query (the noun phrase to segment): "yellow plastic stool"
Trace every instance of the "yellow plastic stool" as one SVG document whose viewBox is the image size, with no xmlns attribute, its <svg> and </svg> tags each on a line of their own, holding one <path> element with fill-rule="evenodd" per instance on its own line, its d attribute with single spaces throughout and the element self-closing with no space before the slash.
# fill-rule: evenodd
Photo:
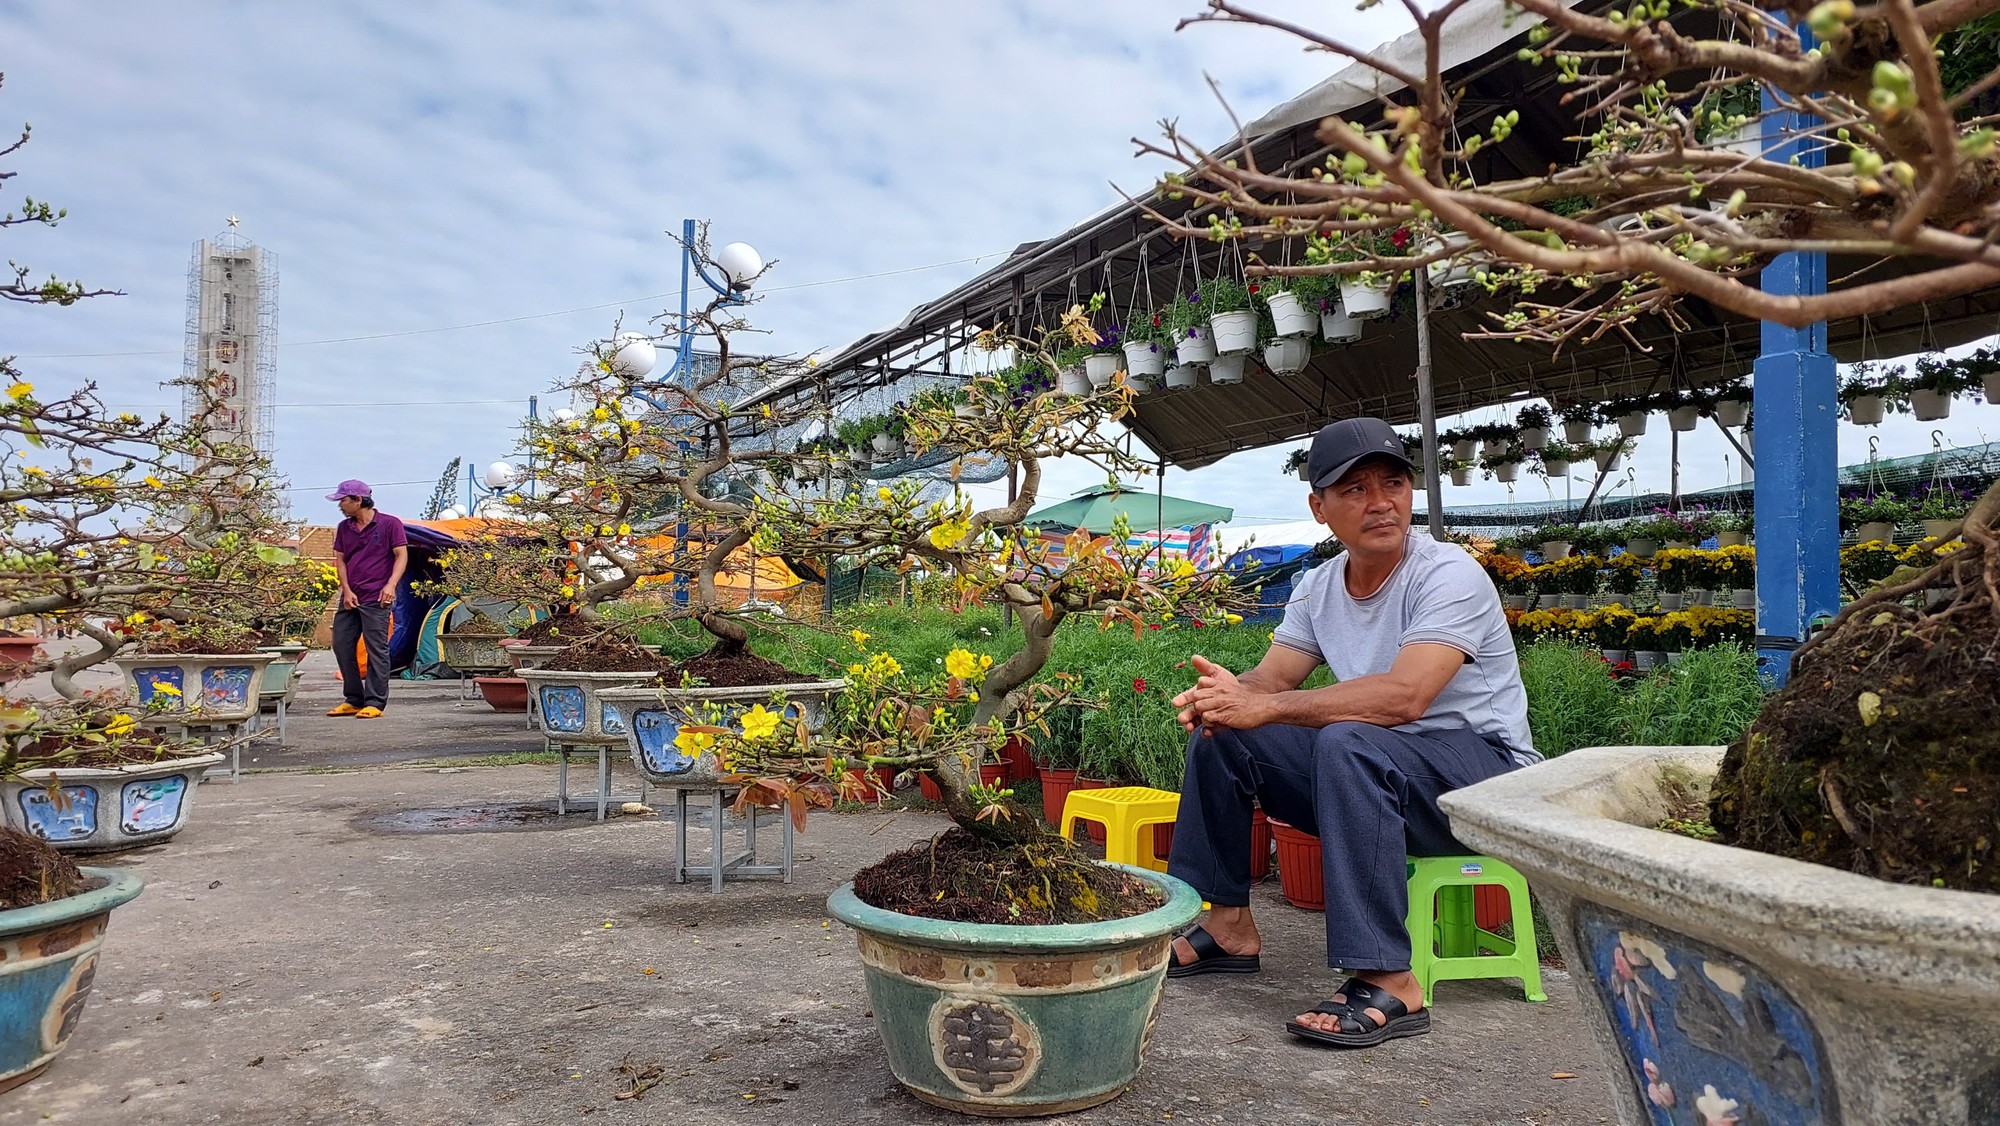
<svg viewBox="0 0 2000 1126">
<path fill-rule="evenodd" d="M 1072 790 L 1065 799 L 1060 828 L 1064 838 L 1069 838 L 1078 819 L 1104 824 L 1106 831 L 1106 860 L 1140 866 L 1164 873 L 1167 867 L 1164 860 L 1155 858 L 1150 842 L 1150 830 L 1154 825 L 1176 822 L 1180 796 L 1173 792 L 1137 786 L 1087 790 Z M 1147 837 L 1147 843 L 1141 844 L 1142 833 Z"/>
<path fill-rule="evenodd" d="M 1540 975 L 1536 936 L 1526 878 L 1506 863 L 1484 856 L 1414 858 L 1409 861 L 1407 928 L 1412 941 L 1412 971 L 1422 985 L 1426 1006 L 1432 1002 L 1434 984 L 1439 981 L 1519 977 L 1527 1001 L 1546 1002 Z M 1515 938 L 1511 940 L 1477 926 L 1473 889 L 1480 885 L 1499 885 L 1508 892 Z"/>
</svg>

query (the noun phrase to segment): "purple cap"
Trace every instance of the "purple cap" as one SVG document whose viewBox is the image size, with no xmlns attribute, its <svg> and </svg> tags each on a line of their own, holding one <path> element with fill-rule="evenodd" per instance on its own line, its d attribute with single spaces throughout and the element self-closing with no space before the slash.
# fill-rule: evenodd
<svg viewBox="0 0 2000 1126">
<path fill-rule="evenodd" d="M 356 479 L 350 479 L 342 481 L 334 492 L 327 495 L 325 499 L 331 501 L 338 501 L 348 496 L 363 497 L 372 497 L 372 490 L 366 482 Z"/>
</svg>

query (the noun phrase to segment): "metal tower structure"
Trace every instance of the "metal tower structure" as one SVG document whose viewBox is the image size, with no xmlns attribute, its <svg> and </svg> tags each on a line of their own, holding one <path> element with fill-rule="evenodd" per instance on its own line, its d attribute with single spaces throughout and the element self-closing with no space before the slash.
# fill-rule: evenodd
<svg viewBox="0 0 2000 1126">
<path fill-rule="evenodd" d="M 278 268 L 276 255 L 255 245 L 237 231 L 239 220 L 231 215 L 226 231 L 195 243 L 188 272 L 184 375 L 191 381 L 184 392 L 183 413 L 191 418 L 205 406 L 196 379 L 213 371 L 220 401 L 215 432 L 218 441 L 251 447 L 268 460 L 273 456 L 275 439 L 275 367 L 277 340 Z"/>
</svg>

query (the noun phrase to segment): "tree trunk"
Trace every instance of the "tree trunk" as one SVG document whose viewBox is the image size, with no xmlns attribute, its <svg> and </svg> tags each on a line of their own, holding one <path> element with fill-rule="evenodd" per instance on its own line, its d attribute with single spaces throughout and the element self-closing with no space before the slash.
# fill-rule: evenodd
<svg viewBox="0 0 2000 1126">
<path fill-rule="evenodd" d="M 124 639 L 88 622 L 79 622 L 78 630 L 99 644 L 96 649 L 73 654 L 58 661 L 51 671 L 52 686 L 64 699 L 77 700 L 83 697 L 87 691 L 74 683 L 74 675 L 82 670 L 106 661 L 125 645 Z"/>
<path fill-rule="evenodd" d="M 1036 812 L 1008 796 L 997 803 L 1005 815 L 979 819 L 983 806 L 972 799 L 970 791 L 979 781 L 978 763 L 948 754 L 933 770 L 947 810 L 957 824 L 982 839 L 1001 845 L 1025 843 L 1044 834 Z M 1058 607 L 1053 616 L 1044 615 L 1039 604 L 1023 608 L 1021 614 L 1026 644 L 1014 656 L 992 668 L 984 678 L 972 722 L 976 726 L 1011 716 L 1019 704 L 1015 693 L 1039 673 L 1052 655 L 1054 633 L 1065 613 Z"/>
</svg>

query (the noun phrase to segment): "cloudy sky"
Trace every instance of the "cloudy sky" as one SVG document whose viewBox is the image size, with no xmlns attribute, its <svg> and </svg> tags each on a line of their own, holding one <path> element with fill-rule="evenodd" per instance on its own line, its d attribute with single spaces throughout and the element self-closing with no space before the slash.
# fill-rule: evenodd
<svg viewBox="0 0 2000 1126">
<path fill-rule="evenodd" d="M 1201 77 L 1210 73 L 1247 118 L 1313 84 L 1334 67 L 1272 31 L 1227 27 L 1173 28 L 1198 1 L 674 0 L 668 3 L 445 0 L 327 4 L 16 0 L 0 7 L 0 120 L 36 126 L 8 188 L 70 209 L 59 229 L 9 232 L 5 257 L 126 293 L 65 309 L 0 308 L 0 348 L 47 389 L 95 379 L 117 405 L 168 405 L 159 383 L 180 372 L 189 248 L 233 216 L 282 266 L 277 453 L 302 516 L 323 515 L 319 494 L 349 475 L 377 481 L 385 510 L 414 512 L 452 456 L 479 464 L 507 454 L 526 399 L 574 369 L 579 344 L 666 309 L 678 288 L 677 250 L 665 233 L 686 217 L 710 219 L 716 243 L 745 240 L 778 261 L 754 317 L 778 351 L 839 347 L 989 266 L 1016 244 L 1054 234 L 1150 181 L 1157 168 L 1133 161 L 1130 139 L 1175 116 L 1195 137 L 1220 138 L 1228 126 Z M 1239 524 L 1304 518 L 1303 488 L 1280 482 L 1281 447 L 1241 454 L 1195 474 L 1169 471 L 1169 492 L 1238 503 Z M 1373 42 L 1403 30 L 1400 12 L 1308 0 L 1271 0 L 1266 8 Z M 1684 486 L 1723 483 L 1725 447 L 1706 436 L 1683 449 Z M 1961 404 L 1945 435 L 1961 445 L 2000 429 L 2000 411 Z M 1928 449 L 1930 429 L 1906 420 L 1879 430 L 1885 455 Z M 1665 487 L 1666 440 L 1641 440 L 1640 482 Z M 1447 489 L 1448 504 L 1507 500 L 1503 485 Z M 1843 456 L 1865 457 L 1867 433 L 1843 433 Z M 1052 497 L 1087 480 L 1081 472 L 1053 474 Z M 1548 496 L 1540 480 L 1516 488 L 1521 500 Z"/>
</svg>

